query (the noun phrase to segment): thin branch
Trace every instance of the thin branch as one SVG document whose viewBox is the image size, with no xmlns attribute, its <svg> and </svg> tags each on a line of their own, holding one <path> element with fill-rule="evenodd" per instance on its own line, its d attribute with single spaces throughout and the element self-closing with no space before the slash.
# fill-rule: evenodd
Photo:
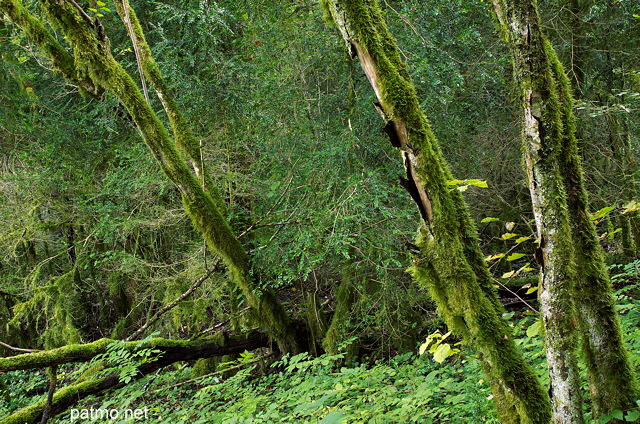
<svg viewBox="0 0 640 424">
<path fill-rule="evenodd" d="M 150 104 L 150 101 L 144 73 L 142 59 L 141 54 L 136 35 L 133 28 L 130 17 L 129 12 L 129 6 L 126 0 L 122 0 L 122 4 L 124 12 L 124 21 L 128 31 L 132 44 L 135 55 L 138 68 L 140 75 L 141 82 L 144 96 L 148 104 Z"/>
<path fill-rule="evenodd" d="M 82 8 L 75 0 L 70 0 L 70 2 L 74 5 L 81 15 L 83 19 L 93 26 L 95 25 L 92 19 L 91 18 Z"/>
<path fill-rule="evenodd" d="M 2 346 L 11 350 L 17 351 L 30 353 L 34 352 L 38 352 L 38 350 L 34 350 L 21 348 L 14 347 L 0 341 L 0 346 Z"/>
<path fill-rule="evenodd" d="M 285 195 L 289 192 L 289 188 L 292 182 L 295 175 L 294 176 L 293 172 L 284 190 L 276 201 L 271 207 L 260 219 L 250 226 L 235 238 L 240 239 L 248 233 L 253 230 L 272 213 L 276 206 L 281 202 Z"/>
<path fill-rule="evenodd" d="M 48 372 L 50 380 L 48 393 L 45 407 L 43 412 L 42 417 L 40 424 L 46 424 L 49 418 L 51 412 L 53 399 L 54 394 L 57 383 L 57 366 L 53 366 L 48 368 Z"/>
<path fill-rule="evenodd" d="M 156 392 L 182 386 L 191 383 L 195 382 L 199 380 L 218 375 L 231 371 L 242 368 L 247 365 L 254 364 L 277 354 L 274 352 L 267 355 L 259 358 L 253 361 L 248 362 L 239 364 L 235 366 L 218 371 L 208 374 L 197 377 L 166 387 L 162 387 L 153 391 Z"/>
<path fill-rule="evenodd" d="M 539 313 L 539 311 L 533 307 L 526 301 L 515 292 L 510 289 L 499 281 L 499 280 L 494 278 L 493 281 L 500 285 L 501 287 L 512 294 L 517 298 L 530 309 L 535 313 Z"/>
<path fill-rule="evenodd" d="M 189 339 L 191 341 L 195 340 L 200 337 L 211 332 L 218 330 L 228 324 L 231 320 L 231 318 L 229 318 L 215 325 L 214 326 L 204 330 L 193 338 Z M 251 308 L 252 307 L 248 306 L 237 312 L 236 316 L 238 316 L 251 309 Z"/>
<path fill-rule="evenodd" d="M 218 258 L 211 268 L 194 283 L 191 287 L 172 302 L 164 306 L 156 312 L 154 316 L 148 320 L 145 324 L 124 340 L 130 341 L 140 335 L 160 318 L 164 314 L 173 308 L 192 293 L 218 269 L 217 266 L 220 261 Z"/>
</svg>

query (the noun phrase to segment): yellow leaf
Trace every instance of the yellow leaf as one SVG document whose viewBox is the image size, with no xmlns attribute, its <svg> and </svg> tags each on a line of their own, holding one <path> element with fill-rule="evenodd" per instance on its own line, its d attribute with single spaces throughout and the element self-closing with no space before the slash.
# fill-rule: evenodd
<svg viewBox="0 0 640 424">
<path fill-rule="evenodd" d="M 495 255 L 489 256 L 488 255 L 485 259 L 486 261 L 490 261 L 504 257 L 505 255 L 504 253 L 500 253 Z"/>
<path fill-rule="evenodd" d="M 506 278 L 511 278 L 515 273 L 515 271 L 511 271 L 504 273 L 501 278 L 508 279 Z"/>
</svg>

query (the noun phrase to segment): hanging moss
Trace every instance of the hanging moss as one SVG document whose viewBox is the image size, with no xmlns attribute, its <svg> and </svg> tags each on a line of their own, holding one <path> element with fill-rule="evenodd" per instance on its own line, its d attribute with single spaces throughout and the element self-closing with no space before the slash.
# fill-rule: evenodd
<svg viewBox="0 0 640 424">
<path fill-rule="evenodd" d="M 209 247 L 223 259 L 235 281 L 241 288 L 248 304 L 252 307 L 258 325 L 263 325 L 284 352 L 298 353 L 300 349 L 295 333 L 287 315 L 271 293 L 265 292 L 259 295 L 254 292 L 254 283 L 250 275 L 248 258 L 241 245 L 236 239 L 222 213 L 223 207 L 216 203 L 214 192 L 203 189 L 202 184 L 187 167 L 178 151 L 175 140 L 171 138 L 164 127 L 131 78 L 117 61 L 111 56 L 109 41 L 101 26 L 95 27 L 86 22 L 73 5 L 55 0 L 43 0 L 41 4 L 54 26 L 59 28 L 72 48 L 76 73 L 68 78 L 88 78 L 101 86 L 110 89 L 124 105 L 142 134 L 143 138 L 165 174 L 183 194 L 183 203 L 194 224 L 202 233 Z M 30 30 L 38 20 L 32 17 L 16 23 Z M 179 122 L 173 127 L 179 134 L 175 136 L 187 141 L 192 139 L 179 132 L 187 129 Z M 195 155 L 193 147 L 185 146 L 188 154 Z M 15 6 L 21 3 L 16 0 L 10 4 Z M 152 64 L 147 61 L 150 71 Z"/>
<path fill-rule="evenodd" d="M 321 345 L 323 339 L 328 329 L 328 325 L 321 307 L 320 300 L 314 293 L 309 293 L 306 298 L 305 313 L 305 318 L 310 336 L 310 340 L 309 344 L 313 354 L 319 356 L 321 352 L 316 348 Z"/>
<path fill-rule="evenodd" d="M 353 324 L 351 323 L 352 313 L 352 309 L 357 299 L 357 291 L 349 278 L 345 278 L 340 284 L 334 294 L 336 299 L 336 308 L 330 324 L 322 342 L 323 349 L 330 355 L 335 355 L 341 352 L 345 353 L 345 362 L 350 363 L 357 357 L 358 347 L 357 337 L 353 337 Z"/>
</svg>

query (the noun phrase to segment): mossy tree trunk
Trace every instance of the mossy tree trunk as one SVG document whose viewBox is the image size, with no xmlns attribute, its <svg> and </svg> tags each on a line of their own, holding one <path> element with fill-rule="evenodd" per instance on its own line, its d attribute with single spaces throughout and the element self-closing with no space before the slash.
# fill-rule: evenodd
<svg viewBox="0 0 640 424">
<path fill-rule="evenodd" d="M 595 417 L 612 411 L 631 408 L 635 392 L 634 379 L 623 343 L 603 253 L 593 224 L 589 216 L 587 197 L 583 182 L 576 137 L 576 126 L 569 80 L 552 47 L 541 31 L 536 0 L 493 0 L 493 7 L 503 35 L 512 50 L 514 79 L 519 89 L 523 118 L 523 147 L 538 234 L 538 258 L 542 268 L 540 299 L 546 335 L 546 347 L 552 388 L 555 421 L 565 423 L 583 423 L 576 349 L 578 332 L 582 339 Z"/>
<path fill-rule="evenodd" d="M 323 0 L 326 16 L 338 27 L 352 55 L 357 55 L 380 103 L 380 109 L 387 122 L 385 130 L 390 136 L 393 145 L 399 149 L 406 169 L 406 178 L 403 182 L 417 204 L 423 218 L 417 242 L 421 252 L 416 258 L 412 267 L 415 280 L 428 287 L 449 327 L 477 349 L 480 361 L 491 384 L 499 413 L 504 423 L 548 423 L 551 418 L 548 397 L 515 346 L 509 326 L 500 316 L 502 310 L 491 283 L 491 277 L 481 253 L 476 230 L 460 192 L 452 189 L 446 182 L 453 179 L 427 119 L 421 110 L 413 84 L 393 38 L 389 32 L 377 0 Z"/>
<path fill-rule="evenodd" d="M 184 206 L 195 227 L 201 231 L 210 249 L 220 256 L 228 268 L 233 279 L 242 290 L 247 303 L 252 307 L 256 322 L 263 327 L 284 352 L 296 353 L 300 350 L 295 332 L 286 313 L 273 294 L 266 290 L 259 292 L 251 275 L 249 257 L 233 233 L 224 215 L 224 207 L 216 191 L 209 185 L 200 156 L 194 145 L 194 138 L 162 84 L 160 73 L 151 59 L 135 15 L 126 2 L 118 8 L 124 19 L 128 18 L 135 34 L 136 49 L 143 53 L 141 66 L 157 89 L 168 113 L 174 134 L 172 138 L 130 76 L 112 56 L 108 39 L 102 26 L 97 19 L 93 20 L 72 3 L 47 0 L 40 2 L 41 7 L 46 11 L 52 24 L 60 30 L 73 50 L 73 55 L 69 55 L 65 50 L 46 29 L 39 19 L 30 14 L 19 0 L 1 0 L 0 9 L 31 38 L 52 61 L 55 67 L 63 71 L 64 75 L 76 84 L 89 80 L 95 87 L 103 87 L 111 91 L 124 105 L 141 133 L 143 138 L 165 174 L 176 186 L 182 195 Z M 195 173 L 188 168 L 185 162 L 185 155 L 194 166 Z M 69 58 L 72 58 L 73 72 L 69 68 Z"/>
<path fill-rule="evenodd" d="M 627 410 L 635 407 L 634 399 L 638 396 L 635 377 L 624 343 L 604 253 L 599 241 L 597 232 L 588 212 L 588 200 L 583 178 L 576 136 L 576 120 L 573 111 L 573 103 L 569 81 L 551 45 L 547 42 L 547 55 L 556 84 L 557 94 L 563 127 L 559 165 L 567 197 L 570 229 L 571 227 L 577 274 L 574 293 L 574 302 L 577 308 L 589 387 L 596 417 L 614 410 Z"/>
</svg>

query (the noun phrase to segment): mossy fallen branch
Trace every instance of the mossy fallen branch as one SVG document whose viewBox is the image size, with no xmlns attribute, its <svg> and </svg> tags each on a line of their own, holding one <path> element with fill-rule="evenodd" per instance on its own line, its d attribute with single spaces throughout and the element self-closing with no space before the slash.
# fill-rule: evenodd
<svg viewBox="0 0 640 424">
<path fill-rule="evenodd" d="M 86 344 L 69 345 L 55 349 L 17 355 L 10 357 L 0 358 L 0 372 L 9 371 L 43 368 L 69 363 L 86 362 L 98 355 L 107 351 L 108 345 L 114 342 L 114 340 L 105 338 Z M 209 342 L 195 341 L 172 340 L 160 338 L 155 338 L 145 343 L 145 347 L 161 350 L 163 356 L 177 352 L 186 355 L 184 360 L 190 360 L 189 356 L 206 357 L 197 355 L 207 355 L 207 351 L 213 354 L 209 356 L 217 356 L 217 352 L 221 351 L 221 355 L 232 353 L 224 349 L 230 349 L 234 351 L 237 345 L 245 343 L 249 340 L 253 340 L 257 343 L 263 343 L 263 335 L 255 335 L 250 338 L 235 340 L 231 339 L 224 345 Z M 124 347 L 132 351 L 139 347 L 139 342 L 123 342 Z"/>
<path fill-rule="evenodd" d="M 131 379 L 137 380 L 166 366 L 176 362 L 241 353 L 247 350 L 253 350 L 268 346 L 269 341 L 267 336 L 262 333 L 254 333 L 251 337 L 242 339 L 230 339 L 223 345 L 212 343 L 199 343 L 161 339 L 152 339 L 144 346 L 162 350 L 156 361 L 144 363 L 136 368 L 137 372 Z M 120 374 L 115 373 L 105 377 L 81 382 L 63 389 L 54 395 L 51 402 L 50 417 L 61 413 L 87 396 L 99 394 L 105 390 L 119 388 L 126 385 L 120 378 Z M 65 362 L 59 362 L 62 358 L 75 360 L 66 362 L 79 362 L 81 356 L 85 362 L 89 360 L 99 353 L 98 351 L 103 345 L 105 351 L 107 346 L 113 340 L 103 339 L 90 344 L 70 346 L 49 351 L 39 352 L 39 354 L 48 354 L 51 362 L 60 364 Z M 0 424 L 22 424 L 39 422 L 46 406 L 46 399 L 20 410 L 1 420 Z M 38 365 L 28 368 L 40 368 L 42 363 L 47 363 L 46 356 L 38 355 Z M 81 355 L 82 347 L 97 353 L 90 357 Z M 9 358 L 3 358 L 3 360 L 14 360 L 19 357 L 23 359 L 31 354 L 27 354 Z M 129 342 L 127 346 L 138 346 L 137 342 Z M 11 368 L 15 369 L 28 369 L 26 368 Z"/>
</svg>

